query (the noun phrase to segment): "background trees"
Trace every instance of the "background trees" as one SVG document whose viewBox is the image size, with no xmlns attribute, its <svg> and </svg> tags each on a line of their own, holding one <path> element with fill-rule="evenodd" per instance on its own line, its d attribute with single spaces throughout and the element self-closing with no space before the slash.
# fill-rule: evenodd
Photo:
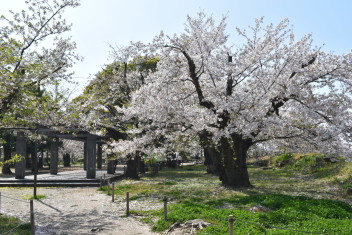
<svg viewBox="0 0 352 235">
<path fill-rule="evenodd" d="M 45 90 L 51 85 L 56 84 L 63 79 L 69 79 L 70 72 L 68 70 L 79 57 L 74 53 L 75 43 L 71 42 L 69 38 L 62 38 L 61 35 L 70 30 L 70 26 L 62 18 L 62 14 L 65 9 L 69 7 L 75 7 L 79 5 L 79 0 L 73 0 L 49 1 L 39 0 L 26 0 L 28 8 L 19 13 L 11 12 L 10 18 L 1 15 L 1 22 L 0 49 L 1 53 L 0 64 L 0 123 L 2 126 L 9 125 L 13 125 L 21 120 L 20 125 L 23 125 L 32 115 L 40 110 L 47 110 L 48 102 L 55 102 L 51 96 L 45 95 Z"/>
<path fill-rule="evenodd" d="M 68 70 L 79 57 L 74 53 L 75 43 L 71 42 L 69 38 L 63 38 L 62 35 L 66 32 L 70 30 L 71 26 L 62 18 L 62 14 L 66 8 L 79 6 L 79 0 L 63 0 L 57 1 L 35 0 L 26 1 L 28 8 L 17 13 L 10 11 L 10 17 L 0 16 L 0 39 L 0 129 L 10 129 L 14 127 L 29 127 L 34 128 L 40 125 L 48 127 L 58 127 L 62 121 L 63 113 L 60 109 L 62 94 L 56 94 L 50 91 L 51 86 L 56 86 L 63 79 L 68 80 L 71 74 Z M 10 140 L 11 133 L 3 131 L 5 139 Z M 11 158 L 11 152 L 7 151 L 5 155 L 5 161 Z M 3 168 L 3 173 L 11 173 L 6 165 Z M 4 146 L 9 146 L 8 141 L 4 141 Z"/>
</svg>

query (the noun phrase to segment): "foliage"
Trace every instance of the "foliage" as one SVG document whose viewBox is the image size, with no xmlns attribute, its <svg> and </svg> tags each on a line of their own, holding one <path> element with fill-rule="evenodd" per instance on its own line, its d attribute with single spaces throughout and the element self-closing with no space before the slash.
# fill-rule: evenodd
<svg viewBox="0 0 352 235">
<path fill-rule="evenodd" d="M 284 166 L 288 163 L 289 163 L 290 160 L 292 160 L 293 156 L 291 153 L 285 153 L 283 154 L 273 158 L 272 160 L 272 164 L 275 166 Z"/>
<path fill-rule="evenodd" d="M 2 166 L 6 164 L 15 164 L 13 163 L 18 162 L 24 159 L 24 157 L 22 156 L 20 156 L 16 154 L 16 155 L 11 158 L 11 159 L 1 162 L 0 161 L 0 166 Z"/>
<path fill-rule="evenodd" d="M 22 126 L 31 126 L 41 124 L 46 126 L 57 125 L 62 121 L 62 113 L 57 110 L 60 105 L 59 94 L 52 94 L 49 90 L 51 86 L 57 86 L 62 79 L 67 80 L 71 73 L 67 71 L 73 64 L 75 60 L 81 59 L 74 52 L 75 44 L 66 38 L 60 38 L 63 34 L 70 30 L 71 26 L 66 23 L 62 18 L 62 13 L 66 8 L 79 6 L 79 0 L 62 0 L 58 1 L 34 0 L 26 0 L 27 8 L 19 13 L 10 11 L 10 17 L 2 15 L 0 18 L 1 24 L 0 47 L 0 127 Z"/>
<path fill-rule="evenodd" d="M 13 217 L 9 217 L 2 215 L 0 215 L 0 233 L 3 234 L 7 234 L 7 232 L 11 231 L 11 234 L 17 235 L 27 235 L 31 234 L 31 228 L 29 223 L 24 223 L 18 219 Z"/>
</svg>

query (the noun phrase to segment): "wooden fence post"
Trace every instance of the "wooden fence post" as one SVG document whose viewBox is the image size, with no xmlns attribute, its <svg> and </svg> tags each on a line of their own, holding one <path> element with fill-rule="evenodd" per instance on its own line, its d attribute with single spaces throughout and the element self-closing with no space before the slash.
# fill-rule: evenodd
<svg viewBox="0 0 352 235">
<path fill-rule="evenodd" d="M 107 183 L 108 195 L 110 195 L 110 183 L 109 179 Z"/>
<path fill-rule="evenodd" d="M 115 194 L 114 192 L 115 188 L 115 183 L 112 183 L 112 202 L 114 202 L 115 197 L 114 193 Z"/>
<path fill-rule="evenodd" d="M 30 200 L 30 217 L 31 231 L 31 235 L 35 235 L 35 226 L 34 213 L 34 209 L 33 200 Z"/>
<path fill-rule="evenodd" d="M 100 190 L 102 190 L 103 182 L 102 176 L 100 176 Z"/>
<path fill-rule="evenodd" d="M 34 193 L 33 197 L 34 195 L 34 199 L 37 199 L 37 172 L 34 172 L 34 180 L 33 187 L 34 185 L 34 190 L 33 195 Z"/>
<path fill-rule="evenodd" d="M 167 206 L 168 200 L 166 196 L 165 195 L 163 199 L 164 205 L 164 219 L 167 220 L 168 219 L 168 215 Z"/>
<path fill-rule="evenodd" d="M 126 215 L 129 216 L 129 192 L 126 192 Z"/>
<path fill-rule="evenodd" d="M 228 218 L 229 224 L 229 235 L 234 235 L 234 220 L 233 215 L 229 215 L 229 220 Z"/>
</svg>

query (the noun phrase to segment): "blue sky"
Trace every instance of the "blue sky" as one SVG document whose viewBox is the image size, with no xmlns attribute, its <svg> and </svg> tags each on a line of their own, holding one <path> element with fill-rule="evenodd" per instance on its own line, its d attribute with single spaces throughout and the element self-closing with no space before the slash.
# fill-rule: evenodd
<svg viewBox="0 0 352 235">
<path fill-rule="evenodd" d="M 103 65 L 110 62 L 109 55 L 109 44 L 115 45 L 126 45 L 130 41 L 139 41 L 148 42 L 162 30 L 169 34 L 182 32 L 187 15 L 194 16 L 198 11 L 202 10 L 219 20 L 223 15 L 228 16 L 228 27 L 227 32 L 231 35 L 230 39 L 236 44 L 236 34 L 235 27 L 245 28 L 253 24 L 255 19 L 264 16 L 266 23 L 277 23 L 284 18 L 289 18 L 295 33 L 300 37 L 309 33 L 313 34 L 314 43 L 319 46 L 324 45 L 323 50 L 335 52 L 341 54 L 350 52 L 352 48 L 352 1 L 348 0 L 81 0 L 81 6 L 67 11 L 64 15 L 67 21 L 72 23 L 73 27 L 70 33 L 78 48 L 77 53 L 84 57 L 84 61 L 79 63 L 74 67 L 75 75 L 74 79 L 80 83 L 82 88 L 89 81 L 89 77 L 99 71 Z M 19 10 L 25 7 L 24 0 L 0 0 L 1 5 L 0 14 L 7 14 L 8 9 Z"/>
</svg>

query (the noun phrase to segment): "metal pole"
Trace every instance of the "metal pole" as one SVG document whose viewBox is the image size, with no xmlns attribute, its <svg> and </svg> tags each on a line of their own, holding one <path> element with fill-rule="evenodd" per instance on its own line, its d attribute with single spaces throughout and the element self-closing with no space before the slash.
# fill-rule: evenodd
<svg viewBox="0 0 352 235">
<path fill-rule="evenodd" d="M 229 223 L 229 235 L 234 235 L 234 220 L 233 215 L 229 215 L 229 221 L 228 219 Z"/>
<path fill-rule="evenodd" d="M 129 192 L 126 192 L 126 215 L 129 216 Z"/>
<path fill-rule="evenodd" d="M 168 215 L 167 206 L 168 200 L 166 196 L 165 195 L 163 199 L 164 203 L 164 219 L 167 220 L 168 218 L 167 213 Z"/>
<path fill-rule="evenodd" d="M 35 224 L 34 215 L 34 211 L 33 200 L 30 200 L 30 217 L 31 231 L 31 235 L 35 235 Z"/>
</svg>

